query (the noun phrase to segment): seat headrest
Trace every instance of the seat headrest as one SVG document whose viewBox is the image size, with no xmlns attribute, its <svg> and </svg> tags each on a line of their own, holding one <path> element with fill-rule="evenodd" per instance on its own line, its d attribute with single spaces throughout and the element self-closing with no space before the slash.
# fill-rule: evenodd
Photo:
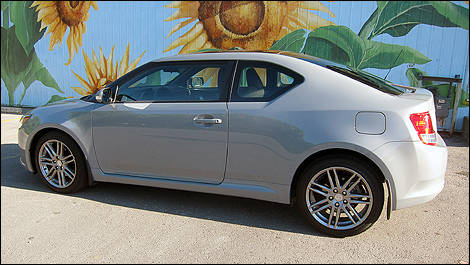
<svg viewBox="0 0 470 265">
<path fill-rule="evenodd" d="M 254 68 L 249 68 L 246 73 L 247 82 L 248 86 L 254 88 L 259 89 L 263 89 L 263 84 Z"/>
</svg>

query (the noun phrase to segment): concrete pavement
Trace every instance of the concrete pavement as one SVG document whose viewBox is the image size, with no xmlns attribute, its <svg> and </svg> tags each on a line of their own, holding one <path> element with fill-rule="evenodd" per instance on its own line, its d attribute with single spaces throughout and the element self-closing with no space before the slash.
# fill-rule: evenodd
<svg viewBox="0 0 470 265">
<path fill-rule="evenodd" d="M 447 176 L 445 188 L 433 201 L 422 205 L 392 212 L 392 219 L 387 221 L 385 211 L 374 226 L 360 235 L 342 239 L 332 238 L 315 232 L 296 210 L 286 205 L 241 198 L 127 185 L 102 183 L 72 195 L 62 195 L 53 192 L 40 182 L 38 175 L 33 175 L 20 166 L 16 134 L 20 115 L 1 114 L 1 263 L 8 263 L 454 263 L 469 262 L 469 149 L 462 136 L 446 139 L 449 150 Z"/>
</svg>

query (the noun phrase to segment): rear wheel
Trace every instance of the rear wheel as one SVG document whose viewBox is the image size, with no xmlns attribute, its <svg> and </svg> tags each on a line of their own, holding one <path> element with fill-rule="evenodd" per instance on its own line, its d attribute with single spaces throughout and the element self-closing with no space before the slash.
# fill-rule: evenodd
<svg viewBox="0 0 470 265">
<path fill-rule="evenodd" d="M 85 186 L 87 181 L 87 173 L 84 158 L 77 144 L 67 135 L 60 132 L 54 131 L 44 134 L 39 140 L 36 146 L 35 155 L 35 163 L 42 181 L 54 191 L 62 193 L 72 193 L 77 191 Z"/>
<path fill-rule="evenodd" d="M 353 157 L 346 157 L 330 156 L 314 162 L 305 170 L 301 176 L 299 185 L 297 185 L 297 205 L 316 230 L 335 236 L 342 237 L 356 235 L 368 229 L 372 224 L 376 222 L 380 215 L 383 207 L 384 197 L 384 192 L 383 187 L 378 179 L 374 170 L 367 164 Z"/>
</svg>

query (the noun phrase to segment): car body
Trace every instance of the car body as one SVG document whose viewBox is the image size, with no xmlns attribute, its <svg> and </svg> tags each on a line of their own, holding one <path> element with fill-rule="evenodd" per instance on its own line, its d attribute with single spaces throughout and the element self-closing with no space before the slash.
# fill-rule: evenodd
<svg viewBox="0 0 470 265">
<path fill-rule="evenodd" d="M 288 204 L 300 197 L 297 190 L 300 175 L 322 157 L 351 157 L 368 166 L 371 175 L 388 188 L 388 212 L 426 202 L 434 198 L 444 187 L 447 151 L 444 141 L 432 128 L 437 128 L 432 93 L 423 89 L 402 89 L 391 84 L 382 84 L 371 77 L 357 78 L 346 67 L 314 57 L 281 51 L 259 52 L 233 52 L 198 53 L 168 57 L 149 62 L 115 81 L 104 90 L 109 98 L 106 102 L 97 102 L 94 95 L 80 99 L 69 99 L 31 110 L 18 132 L 21 159 L 30 172 L 40 172 L 35 162 L 39 137 L 55 130 L 66 134 L 77 144 L 86 161 L 87 184 L 98 182 L 113 182 L 230 195 Z M 166 77 L 177 89 L 184 89 L 184 82 L 178 77 L 186 78 L 188 91 L 184 100 L 171 100 L 176 96 L 163 85 L 151 92 L 146 85 L 152 74 L 159 82 Z M 203 91 L 208 75 L 217 68 L 218 92 L 209 86 Z M 420 134 L 410 115 L 421 117 L 420 124 L 427 122 L 426 134 Z M 206 63 L 205 71 L 189 78 L 183 73 Z M 330 215 L 327 228 L 334 232 L 339 221 L 330 221 L 336 214 L 331 209 L 323 215 Z M 339 195 L 332 200 L 337 204 L 342 202 L 343 196 Z M 431 140 L 422 139 L 431 134 Z M 276 87 L 271 93 L 268 86 Z"/>
</svg>

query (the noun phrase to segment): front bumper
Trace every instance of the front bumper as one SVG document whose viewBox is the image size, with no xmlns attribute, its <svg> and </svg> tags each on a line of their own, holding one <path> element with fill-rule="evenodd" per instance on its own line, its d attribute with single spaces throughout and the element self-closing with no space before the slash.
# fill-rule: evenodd
<svg viewBox="0 0 470 265">
<path fill-rule="evenodd" d="M 20 127 L 18 131 L 18 143 L 20 155 L 20 161 L 23 166 L 29 171 L 33 173 L 35 173 L 35 171 L 33 167 L 31 159 L 30 152 L 26 147 L 26 144 L 28 136 L 22 127 Z"/>
<path fill-rule="evenodd" d="M 373 151 L 385 164 L 389 170 L 392 176 L 395 193 L 395 203 L 393 210 L 409 207 L 427 202 L 436 197 L 443 189 L 445 182 L 445 175 L 447 163 L 447 148 L 442 138 L 437 134 L 438 141 L 435 146 L 426 145 L 421 142 L 389 142 Z"/>
</svg>

